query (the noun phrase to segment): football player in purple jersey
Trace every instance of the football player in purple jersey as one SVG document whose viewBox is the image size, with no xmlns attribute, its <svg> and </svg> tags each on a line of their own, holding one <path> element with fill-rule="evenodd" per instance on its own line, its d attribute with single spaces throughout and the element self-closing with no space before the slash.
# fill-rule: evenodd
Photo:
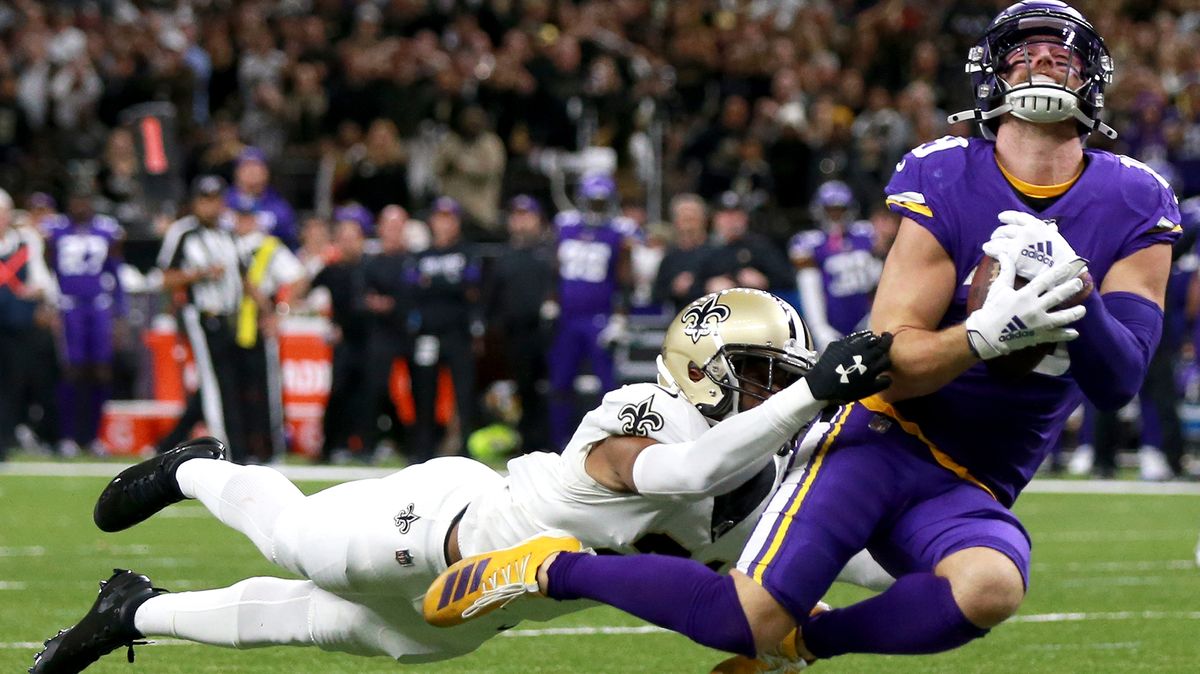
<svg viewBox="0 0 1200 674">
<path fill-rule="evenodd" d="M 555 218 L 556 232 L 557 285 L 555 297 L 544 305 L 543 316 L 557 321 L 548 359 L 549 378 L 552 392 L 550 399 L 550 429 L 552 446 L 558 450 L 565 446 L 576 426 L 574 383 L 585 358 L 600 381 L 602 394 L 615 389 L 616 381 L 612 355 L 608 347 L 620 338 L 625 322 L 624 298 L 631 283 L 630 240 L 637 228 L 629 219 L 614 215 L 616 184 L 608 174 L 590 174 L 582 178 L 577 192 L 583 209 L 560 212 Z"/>
<path fill-rule="evenodd" d="M 817 190 L 814 206 L 819 228 L 798 233 L 789 242 L 789 255 L 797 270 L 797 278 L 804 316 L 812 331 L 817 345 L 822 348 L 830 342 L 856 330 L 869 312 L 872 298 L 881 270 L 881 262 L 873 253 L 876 245 L 873 224 L 866 220 L 855 220 L 854 198 L 849 186 L 843 182 L 834 180 L 823 183 Z"/>
<path fill-rule="evenodd" d="M 683 633 L 701 643 L 741 655 L 718 666 L 724 672 L 800 669 L 812 660 L 850 653 L 918 654 L 945 651 L 977 639 L 1014 614 L 1023 601 L 1029 577 L 1030 539 L 1011 507 L 1055 441 L 1071 411 L 1085 395 L 1101 408 L 1120 407 L 1138 391 L 1162 329 L 1164 294 L 1180 215 L 1167 182 L 1138 161 L 1084 147 L 1089 133 L 1116 134 L 1099 117 L 1114 64 L 1103 41 L 1083 15 L 1059 1 L 1018 2 L 998 14 L 967 58 L 977 107 L 952 119 L 977 119 L 983 130 L 981 139 L 947 137 L 919 147 L 902 158 L 886 190 L 890 206 L 904 216 L 872 306 L 872 329 L 894 331 L 892 386 L 882 394 L 828 410 L 808 434 L 821 434 L 809 459 L 798 459 L 746 545 L 736 571 L 724 577 L 688 560 L 649 556 L 629 559 L 543 551 L 524 559 L 529 568 L 540 568 L 535 582 L 496 589 L 514 595 L 539 592 L 556 599 L 592 598 L 613 605 Z M 864 546 L 898 581 L 876 597 L 841 609 L 813 611 L 843 563 Z M 1056 345 L 1031 374 L 1006 380 L 984 363 L 1034 345 Z M 967 314 L 969 280 L 985 252 L 999 260 L 1000 271 L 981 307 Z M 1069 309 L 1057 305 L 1082 291 L 1084 263 L 1097 289 Z M 841 371 L 851 381 L 859 370 L 849 361 Z M 1014 289 L 1017 274 L 1031 281 Z"/>
<path fill-rule="evenodd" d="M 90 447 L 96 439 L 101 410 L 111 393 L 112 367 L 114 354 L 113 333 L 116 320 L 125 314 L 126 303 L 118 272 L 121 260 L 120 252 L 123 230 L 113 218 L 93 213 L 90 191 L 78 191 L 69 196 L 66 214 L 45 220 L 49 265 L 57 278 L 60 290 L 59 308 L 61 313 L 63 360 L 65 364 L 65 380 L 60 389 L 60 420 L 63 444 L 71 454 Z"/>
</svg>

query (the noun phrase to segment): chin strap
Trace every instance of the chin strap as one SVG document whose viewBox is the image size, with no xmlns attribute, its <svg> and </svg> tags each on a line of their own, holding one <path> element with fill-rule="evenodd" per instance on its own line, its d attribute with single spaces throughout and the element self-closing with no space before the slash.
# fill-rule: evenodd
<svg viewBox="0 0 1200 674">
<path fill-rule="evenodd" d="M 979 123 L 985 137 L 990 140 L 994 140 L 994 134 L 984 123 L 1008 113 L 1031 122 L 1040 123 L 1050 123 L 1064 120 L 1030 119 L 1035 113 L 1039 101 L 1045 100 L 1048 108 L 1059 97 L 1045 96 L 1040 92 L 1014 96 L 1010 91 L 1004 103 L 991 110 L 985 112 L 977 108 L 963 111 L 949 115 L 946 120 L 952 124 L 964 121 L 975 121 Z M 1064 119 L 1073 118 L 1090 131 L 1097 131 L 1110 139 L 1116 139 L 1118 134 L 1114 129 L 1099 119 L 1091 119 L 1077 107 L 1073 107 Z M 1010 98 L 1017 99 L 1033 99 L 1032 104 L 1021 106 L 1016 109 L 1009 101 Z M 1027 108 L 1027 112 L 1020 108 Z"/>
</svg>

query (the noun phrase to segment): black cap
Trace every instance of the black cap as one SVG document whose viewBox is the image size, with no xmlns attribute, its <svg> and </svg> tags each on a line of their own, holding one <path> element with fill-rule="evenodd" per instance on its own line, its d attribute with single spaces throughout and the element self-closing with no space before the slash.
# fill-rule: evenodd
<svg viewBox="0 0 1200 674">
<path fill-rule="evenodd" d="M 192 183 L 191 190 L 193 197 L 215 196 L 222 194 L 225 190 L 226 185 L 224 180 L 220 176 L 214 175 L 201 175 L 194 179 Z"/>
</svg>

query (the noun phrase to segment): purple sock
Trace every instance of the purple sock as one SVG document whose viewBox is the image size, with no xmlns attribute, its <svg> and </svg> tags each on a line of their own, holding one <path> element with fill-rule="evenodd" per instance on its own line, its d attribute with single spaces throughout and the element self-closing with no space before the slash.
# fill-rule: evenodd
<svg viewBox="0 0 1200 674">
<path fill-rule="evenodd" d="M 927 654 L 951 650 L 989 632 L 970 623 L 956 604 L 948 580 L 930 573 L 915 573 L 903 576 L 890 588 L 877 596 L 847 607 L 817 614 L 804 625 L 802 635 L 806 646 L 817 657 L 826 658 L 849 653 L 907 654 Z"/>
<path fill-rule="evenodd" d="M 755 655 L 754 638 L 737 596 L 733 580 L 689 559 L 659 555 L 613 556 L 596 556 L 579 553 L 561 553 L 548 570 L 549 583 L 548 596 L 557 600 L 588 598 L 616 607 L 652 623 L 680 633 L 705 646 L 750 657 Z"/>
</svg>

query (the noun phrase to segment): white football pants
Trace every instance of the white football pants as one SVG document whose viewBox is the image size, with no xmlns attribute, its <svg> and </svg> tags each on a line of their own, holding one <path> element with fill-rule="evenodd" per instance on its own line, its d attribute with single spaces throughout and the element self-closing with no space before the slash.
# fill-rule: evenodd
<svg viewBox="0 0 1200 674">
<path fill-rule="evenodd" d="M 281 473 L 266 467 L 242 466 L 219 460 L 193 459 L 180 465 L 176 475 L 183 494 L 198 500 L 222 522 L 247 536 L 268 560 L 306 580 L 288 580 L 270 577 L 250 578 L 223 589 L 162 594 L 145 602 L 135 613 L 136 628 L 147 636 L 169 636 L 207 644 L 237 648 L 279 645 L 314 645 L 323 649 L 365 655 L 386 655 L 404 662 L 425 662 L 469 652 L 496 633 L 496 624 L 446 630 L 426 625 L 421 615 L 421 601 L 428 585 L 446 566 L 443 542 L 453 522 L 479 490 L 503 478 L 486 466 L 466 458 L 446 457 L 413 466 L 387 477 L 343 483 L 306 497 Z"/>
</svg>

